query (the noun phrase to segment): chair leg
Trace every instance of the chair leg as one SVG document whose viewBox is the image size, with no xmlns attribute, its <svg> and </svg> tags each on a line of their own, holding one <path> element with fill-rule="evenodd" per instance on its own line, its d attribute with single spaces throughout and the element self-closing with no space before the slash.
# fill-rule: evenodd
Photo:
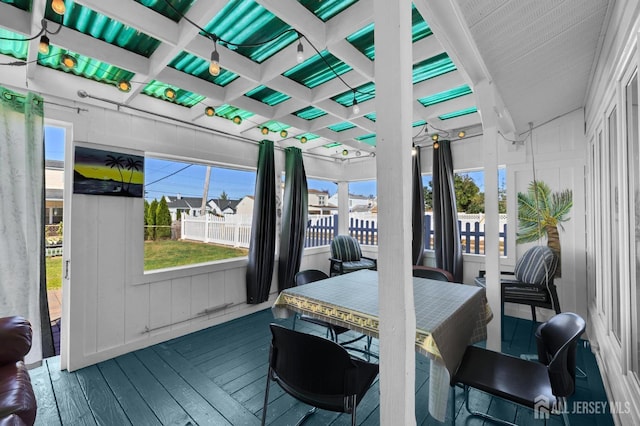
<svg viewBox="0 0 640 426">
<path fill-rule="evenodd" d="M 317 407 L 312 407 L 311 409 L 307 411 L 303 417 L 296 423 L 296 426 L 300 426 L 311 416 L 316 412 L 317 412 Z"/>
<path fill-rule="evenodd" d="M 267 378 L 263 408 L 262 418 L 261 422 L 261 426 L 265 426 L 267 410 L 269 393 L 271 377 L 271 367 L 269 367 Z"/>
<path fill-rule="evenodd" d="M 532 305 L 530 306 L 532 314 L 532 319 L 535 324 L 537 322 L 537 318 L 536 313 L 535 306 Z"/>
<path fill-rule="evenodd" d="M 501 424 L 509 426 L 518 426 L 515 424 L 482 412 L 472 410 L 469 404 L 469 393 L 470 387 L 466 385 L 464 386 L 465 406 L 467 411 L 473 416 L 475 416 Z"/>
</svg>

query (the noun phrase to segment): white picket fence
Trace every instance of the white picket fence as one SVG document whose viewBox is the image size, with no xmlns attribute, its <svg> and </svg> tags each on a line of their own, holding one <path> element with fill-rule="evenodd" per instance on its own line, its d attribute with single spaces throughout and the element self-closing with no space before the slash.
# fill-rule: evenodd
<svg viewBox="0 0 640 426">
<path fill-rule="evenodd" d="M 231 246 L 236 247 L 248 248 L 250 243 L 251 231 L 251 217 L 236 215 L 227 215 L 223 217 L 218 217 L 207 215 L 199 217 L 188 217 L 183 216 L 181 219 L 181 238 L 184 239 Z"/>
</svg>

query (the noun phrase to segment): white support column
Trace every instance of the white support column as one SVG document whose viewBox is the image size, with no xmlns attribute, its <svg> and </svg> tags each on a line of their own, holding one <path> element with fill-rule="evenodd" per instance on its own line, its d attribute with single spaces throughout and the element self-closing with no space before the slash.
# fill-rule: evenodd
<svg viewBox="0 0 640 426">
<path fill-rule="evenodd" d="M 374 18 L 376 30 L 376 57 L 375 62 L 377 127 L 377 155 L 376 159 L 378 192 L 379 246 L 378 252 L 380 337 L 380 425 L 415 425 L 415 314 L 411 266 L 411 170 L 412 67 L 411 20 L 411 0 L 374 0 Z"/>
<path fill-rule="evenodd" d="M 344 181 L 340 181 L 338 184 L 338 234 L 343 235 L 349 234 L 349 195 L 348 182 Z"/>
<path fill-rule="evenodd" d="M 494 314 L 494 318 L 488 325 L 488 331 L 487 348 L 497 351 L 501 351 L 501 298 L 499 268 L 499 222 L 498 199 L 498 157 L 497 153 L 498 133 L 498 116 L 496 110 L 496 96 L 494 86 L 488 81 L 483 79 L 475 88 L 478 109 L 482 119 L 483 129 L 483 160 L 485 175 L 485 265 L 486 272 L 487 294 L 488 301 Z"/>
</svg>

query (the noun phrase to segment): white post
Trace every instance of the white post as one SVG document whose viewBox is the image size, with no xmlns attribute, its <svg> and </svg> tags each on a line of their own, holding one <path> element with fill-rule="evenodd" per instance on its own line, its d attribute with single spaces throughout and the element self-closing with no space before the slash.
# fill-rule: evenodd
<svg viewBox="0 0 640 426">
<path fill-rule="evenodd" d="M 239 247 L 240 241 L 240 226 L 241 222 L 239 221 L 235 221 L 234 224 L 234 247 Z"/>
<path fill-rule="evenodd" d="M 495 89 L 490 81 L 484 80 L 475 87 L 478 109 L 482 119 L 483 129 L 483 145 L 485 180 L 485 258 L 486 280 L 486 292 L 488 301 L 494 314 L 493 320 L 488 324 L 487 348 L 497 351 L 501 351 L 501 298 L 499 268 L 499 234 L 498 191 L 498 163 L 497 152 L 498 130 L 498 119 L 496 111 L 496 96 Z"/>
<path fill-rule="evenodd" d="M 205 213 L 204 219 L 205 217 L 204 226 L 204 242 L 207 243 L 210 241 L 210 229 L 209 224 L 210 220 L 209 215 Z"/>
<path fill-rule="evenodd" d="M 379 249 L 378 253 L 380 337 L 380 425 L 415 425 L 415 344 L 416 328 L 413 295 L 411 231 L 412 225 L 411 207 L 412 169 L 411 165 L 412 133 L 411 122 L 413 115 L 412 80 L 411 0 L 374 0 L 374 11 L 376 54 L 375 58 L 377 153 L 376 161 L 379 204 Z"/>
<path fill-rule="evenodd" d="M 343 235 L 349 234 L 349 212 L 350 208 L 349 203 L 349 195 L 348 182 L 344 181 L 340 181 L 338 184 L 338 234 Z"/>
</svg>

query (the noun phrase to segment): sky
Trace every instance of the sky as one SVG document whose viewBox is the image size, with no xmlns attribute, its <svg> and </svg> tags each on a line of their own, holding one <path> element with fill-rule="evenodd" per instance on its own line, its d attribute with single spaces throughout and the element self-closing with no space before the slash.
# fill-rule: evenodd
<svg viewBox="0 0 640 426">
<path fill-rule="evenodd" d="M 145 198 L 149 200 L 158 199 L 164 195 L 175 196 L 179 194 L 185 197 L 202 197 L 207 167 L 203 165 L 171 161 L 146 157 L 144 166 L 145 180 Z M 212 167 L 207 198 L 219 198 L 224 191 L 230 199 L 240 199 L 247 195 L 253 195 L 255 186 L 255 172 L 216 167 Z M 45 126 L 45 159 L 64 160 L 64 149 L 65 129 L 57 127 Z M 367 196 L 377 194 L 375 181 L 350 182 L 349 193 Z M 337 186 L 334 182 L 312 179 L 308 179 L 308 185 L 309 189 L 327 190 L 331 196 L 337 192 Z M 483 193 L 484 190 L 484 171 L 463 172 L 472 177 Z M 505 169 L 499 169 L 498 182 L 503 185 L 505 181 Z M 424 175 L 423 182 L 426 186 L 432 176 Z"/>
</svg>

